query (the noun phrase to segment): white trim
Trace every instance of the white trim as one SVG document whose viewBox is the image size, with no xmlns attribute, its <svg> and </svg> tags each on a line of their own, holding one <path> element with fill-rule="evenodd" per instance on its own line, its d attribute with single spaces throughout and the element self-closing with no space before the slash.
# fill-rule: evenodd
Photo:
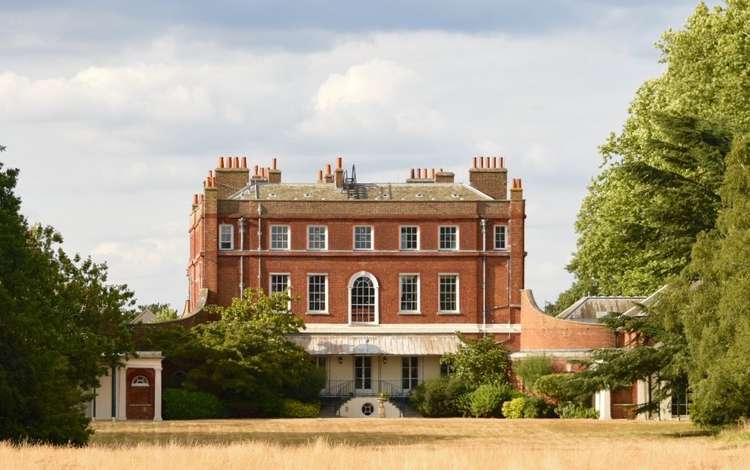
<svg viewBox="0 0 750 470">
<path fill-rule="evenodd" d="M 494 251 L 508 251 L 510 246 L 509 241 L 509 228 L 507 223 L 505 224 L 494 224 L 493 227 L 492 245 Z M 505 234 L 504 240 L 505 242 L 505 246 L 501 248 L 497 248 L 497 229 L 501 227 L 504 228 Z"/>
<path fill-rule="evenodd" d="M 399 225 L 399 251 L 419 251 L 421 246 L 421 234 L 420 225 L 406 224 L 404 225 Z M 417 230 L 416 238 L 417 244 L 416 248 L 402 248 L 402 235 L 403 237 L 402 230 L 404 228 L 416 228 Z"/>
<path fill-rule="evenodd" d="M 512 334 L 521 333 L 521 324 L 488 324 L 485 331 L 482 324 L 470 323 L 389 323 L 376 325 L 335 323 L 305 323 L 305 330 L 298 334 L 417 334 L 444 334 L 467 333 L 480 333 L 485 332 L 499 334 Z"/>
<path fill-rule="evenodd" d="M 438 314 L 447 315 L 456 315 L 461 313 L 460 294 L 460 277 L 459 273 L 451 272 L 438 273 L 437 293 L 438 299 L 437 308 L 438 306 Z M 442 276 L 455 276 L 456 280 L 456 310 L 441 310 L 440 305 L 440 281 Z"/>
<path fill-rule="evenodd" d="M 269 251 L 290 251 L 292 235 L 291 226 L 286 224 L 270 224 L 268 230 L 268 235 Z M 287 244 L 286 248 L 273 248 L 273 227 L 286 227 L 287 231 Z"/>
<path fill-rule="evenodd" d="M 437 247 L 438 251 L 447 252 L 460 251 L 460 226 L 456 225 L 439 225 L 437 231 L 438 231 L 437 236 Z M 451 227 L 456 229 L 456 248 L 441 248 L 441 240 L 440 233 L 442 228 L 451 228 Z"/>
<path fill-rule="evenodd" d="M 355 324 L 379 324 L 379 283 L 376 277 L 372 273 L 365 271 L 359 271 L 351 276 L 349 280 L 347 289 L 348 303 L 348 322 L 350 325 Z M 366 277 L 372 281 L 375 294 L 375 317 L 374 322 L 352 322 L 352 315 L 351 292 L 354 281 L 361 277 Z"/>
<path fill-rule="evenodd" d="M 352 228 L 352 251 L 375 251 L 375 231 L 373 225 L 354 225 Z M 370 228 L 370 248 L 356 248 L 356 229 L 360 227 L 366 227 Z"/>
<path fill-rule="evenodd" d="M 329 246 L 328 229 L 328 225 L 318 224 L 311 224 L 307 225 L 306 242 L 306 251 L 327 251 Z M 310 228 L 323 228 L 325 231 L 324 248 L 310 248 Z"/>
<path fill-rule="evenodd" d="M 327 315 L 329 312 L 329 284 L 328 273 L 307 273 L 306 294 L 305 304 L 306 310 L 306 314 L 313 315 Z M 325 310 L 309 310 L 310 304 L 310 276 L 325 276 Z"/>
<path fill-rule="evenodd" d="M 420 273 L 399 273 L 399 281 L 398 314 L 401 315 L 421 315 L 421 277 Z M 406 276 L 417 276 L 417 310 L 402 310 L 401 306 L 402 288 L 402 278 Z"/>
<path fill-rule="evenodd" d="M 218 247 L 220 251 L 230 251 L 234 249 L 234 224 L 223 223 L 219 225 L 219 234 Z M 222 248 L 222 230 L 227 227 L 231 228 L 230 229 L 230 248 Z"/>
</svg>

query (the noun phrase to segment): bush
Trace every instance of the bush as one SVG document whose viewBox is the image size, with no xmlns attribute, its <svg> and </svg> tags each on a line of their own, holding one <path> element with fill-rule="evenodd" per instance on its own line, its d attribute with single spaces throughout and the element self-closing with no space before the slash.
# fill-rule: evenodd
<svg viewBox="0 0 750 470">
<path fill-rule="evenodd" d="M 560 417 L 566 419 L 598 419 L 598 413 L 595 409 L 578 404 L 572 403 L 565 403 L 558 406 L 555 410 Z"/>
<path fill-rule="evenodd" d="M 554 410 L 554 407 L 549 404 L 541 398 L 531 396 L 527 398 L 523 411 L 523 418 L 553 418 L 557 416 Z"/>
<path fill-rule="evenodd" d="M 535 381 L 534 388 L 537 393 L 557 403 L 575 403 L 583 406 L 588 403 L 593 395 L 590 385 L 581 377 L 579 373 L 557 373 L 547 375 L 540 377 Z"/>
<path fill-rule="evenodd" d="M 285 418 L 312 418 L 320 416 L 320 402 L 306 403 L 292 399 L 282 399 L 281 416 Z"/>
<path fill-rule="evenodd" d="M 510 382 L 509 374 L 511 367 L 510 354 L 504 346 L 498 343 L 490 336 L 481 339 L 471 340 L 460 336 L 462 344 L 457 352 L 445 355 L 441 362 L 449 367 L 453 372 L 453 377 L 457 378 L 468 384 L 474 389 L 483 384 L 506 384 Z"/>
<path fill-rule="evenodd" d="M 552 361 L 546 356 L 531 356 L 520 360 L 513 364 L 513 370 L 516 376 L 522 379 L 524 390 L 534 390 L 534 384 L 540 377 L 553 373 Z"/>
<path fill-rule="evenodd" d="M 468 398 L 471 415 L 475 417 L 502 417 L 502 413 L 503 403 L 511 399 L 512 391 L 511 387 L 507 384 L 497 385 L 485 384 L 479 386 L 476 390 L 470 393 Z"/>
<path fill-rule="evenodd" d="M 518 397 L 506 402 L 502 406 L 502 412 L 505 417 L 509 419 L 517 419 L 525 417 L 524 412 L 527 402 L 527 397 Z"/>
<path fill-rule="evenodd" d="M 164 390 L 162 397 L 163 401 L 163 411 L 164 419 L 170 420 L 191 419 L 201 419 L 220 418 L 225 417 L 225 411 L 223 403 L 215 396 L 205 392 L 168 388 Z"/>
<path fill-rule="evenodd" d="M 467 385 L 459 379 L 455 378 L 440 378 L 426 381 L 415 388 L 410 398 L 411 403 L 423 416 L 430 417 L 451 417 L 465 415 L 468 411 L 468 407 L 466 404 L 466 396 L 469 389 Z"/>
</svg>

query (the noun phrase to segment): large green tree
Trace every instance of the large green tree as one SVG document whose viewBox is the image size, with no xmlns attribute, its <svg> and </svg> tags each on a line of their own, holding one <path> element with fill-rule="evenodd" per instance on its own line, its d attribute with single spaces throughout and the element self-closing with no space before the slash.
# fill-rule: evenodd
<svg viewBox="0 0 750 470">
<path fill-rule="evenodd" d="M 603 167 L 601 174 L 595 178 L 582 205 L 576 225 L 578 236 L 577 250 L 568 268 L 577 277 L 574 283 L 548 310 L 555 312 L 564 309 L 578 297 L 587 294 L 628 295 L 648 293 L 663 285 L 667 278 L 680 272 L 689 263 L 691 248 L 700 232 L 714 228 L 719 201 L 718 188 L 723 176 L 725 156 L 729 148 L 729 135 L 744 134 L 750 127 L 750 0 L 728 0 L 725 6 L 711 9 L 701 2 L 682 30 L 665 32 L 659 45 L 666 68 L 662 76 L 644 83 L 636 94 L 624 126 L 618 134 L 613 133 L 602 147 Z"/>
<path fill-rule="evenodd" d="M 20 213 L 21 201 L 14 193 L 19 170 L 12 169 L 4 170 L 0 162 L 0 440 L 84 444 L 90 435 L 89 421 L 84 415 L 84 406 L 106 368 L 119 361 L 119 354 L 131 350 L 128 324 L 132 310 L 132 295 L 125 286 L 107 285 L 106 267 L 90 260 L 67 256 L 61 248 L 62 237 L 51 228 L 38 226 L 31 227 Z"/>
</svg>

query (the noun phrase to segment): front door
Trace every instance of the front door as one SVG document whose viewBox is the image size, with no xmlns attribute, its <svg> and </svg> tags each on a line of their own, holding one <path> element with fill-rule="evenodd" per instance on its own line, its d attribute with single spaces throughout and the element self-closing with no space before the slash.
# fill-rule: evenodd
<svg viewBox="0 0 750 470">
<path fill-rule="evenodd" d="M 361 392 L 370 392 L 372 389 L 372 361 L 370 356 L 355 356 L 355 390 Z"/>
<path fill-rule="evenodd" d="M 153 369 L 133 368 L 128 368 L 126 376 L 127 383 L 126 406 L 126 415 L 127 419 L 154 420 L 154 381 L 155 375 Z"/>
</svg>

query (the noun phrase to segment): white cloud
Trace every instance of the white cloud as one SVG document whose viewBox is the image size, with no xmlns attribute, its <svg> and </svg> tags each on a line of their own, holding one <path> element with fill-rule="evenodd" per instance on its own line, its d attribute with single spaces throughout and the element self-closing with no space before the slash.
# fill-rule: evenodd
<svg viewBox="0 0 750 470">
<path fill-rule="evenodd" d="M 247 154 L 252 163 L 279 156 L 285 180 L 311 180 L 316 169 L 339 153 L 350 163 L 357 163 L 360 178 L 371 181 L 404 178 L 409 167 L 441 167 L 453 169 L 462 180 L 473 154 L 504 154 L 512 177 L 523 177 L 529 202 L 527 283 L 541 301 L 552 298 L 570 282 L 563 269 L 574 247 L 573 221 L 587 182 L 599 165 L 596 148 L 610 130 L 618 129 L 637 84 L 659 72 L 656 51 L 645 57 L 642 50 L 655 39 L 655 34 L 636 37 L 612 27 L 608 31 L 588 30 L 520 36 L 497 34 L 469 35 L 434 31 L 340 35 L 330 49 L 295 52 L 236 47 L 190 35 L 190 31 L 170 32 L 90 60 L 77 57 L 68 62 L 40 62 L 0 70 L 0 140 L 7 146 L 6 163 L 22 168 L 20 190 L 27 212 L 63 231 L 67 248 L 110 261 L 112 278 L 135 289 L 142 303 L 159 300 L 180 306 L 186 294 L 184 271 L 187 255 L 187 221 L 190 199 L 217 155 Z"/>
</svg>

